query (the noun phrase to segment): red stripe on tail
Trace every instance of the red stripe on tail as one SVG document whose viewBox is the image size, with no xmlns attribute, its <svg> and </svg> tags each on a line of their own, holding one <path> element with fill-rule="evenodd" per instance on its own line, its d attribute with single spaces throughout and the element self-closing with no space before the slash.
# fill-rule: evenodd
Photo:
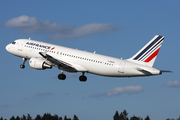
<svg viewBox="0 0 180 120">
<path fill-rule="evenodd" d="M 159 47 L 159 49 L 155 51 L 152 55 L 147 58 L 144 62 L 149 62 L 155 57 L 156 57 L 160 49 Z"/>
</svg>

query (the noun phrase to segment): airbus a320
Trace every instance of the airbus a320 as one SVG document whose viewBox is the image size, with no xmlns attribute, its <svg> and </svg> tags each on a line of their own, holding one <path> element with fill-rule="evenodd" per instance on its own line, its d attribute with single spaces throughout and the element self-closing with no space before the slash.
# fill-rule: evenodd
<svg viewBox="0 0 180 120">
<path fill-rule="evenodd" d="M 162 71 L 152 67 L 160 49 L 164 39 L 164 36 L 157 35 L 147 43 L 143 48 L 138 51 L 135 55 L 128 59 L 123 59 L 107 56 L 89 52 L 56 45 L 29 39 L 18 39 L 11 43 L 6 46 L 6 50 L 10 53 L 16 56 L 23 58 L 23 62 L 20 66 L 21 69 L 25 68 L 25 64 L 26 60 L 29 60 L 29 66 L 32 68 L 39 70 L 51 69 L 53 65 L 54 66 L 57 67 L 61 72 L 58 76 L 59 80 L 65 80 L 66 76 L 63 72 L 63 71 L 72 72 L 82 72 L 82 74 L 79 78 L 80 81 L 84 81 L 88 80 L 84 73 L 90 73 L 103 76 L 114 77 L 129 77 L 146 76 L 159 75 L 163 72 Z"/>
</svg>

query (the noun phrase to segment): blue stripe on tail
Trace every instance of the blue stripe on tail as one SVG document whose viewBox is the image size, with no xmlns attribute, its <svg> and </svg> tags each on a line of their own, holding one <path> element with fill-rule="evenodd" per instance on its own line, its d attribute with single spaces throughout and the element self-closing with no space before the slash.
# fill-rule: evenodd
<svg viewBox="0 0 180 120">
<path fill-rule="evenodd" d="M 152 43 L 147 46 L 145 49 L 134 58 L 134 60 L 136 60 L 139 59 L 141 57 L 141 60 L 147 54 L 164 39 L 160 40 L 163 36 L 158 36 Z M 142 58 L 141 56 L 149 49 L 150 49 L 148 52 L 148 53 L 145 54 Z M 151 48 L 154 44 L 156 44 L 153 48 Z M 160 41 L 159 40 L 160 40 Z M 158 41 L 159 41 L 159 42 Z M 158 42 L 158 43 L 157 43 Z M 156 43 L 157 43 L 157 44 Z M 150 48 L 151 48 L 151 49 Z"/>
</svg>

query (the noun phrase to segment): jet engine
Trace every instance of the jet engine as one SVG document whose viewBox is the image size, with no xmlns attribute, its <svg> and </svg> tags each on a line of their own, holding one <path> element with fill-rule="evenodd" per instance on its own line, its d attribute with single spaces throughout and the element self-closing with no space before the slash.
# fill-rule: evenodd
<svg viewBox="0 0 180 120">
<path fill-rule="evenodd" d="M 48 69 L 52 68 L 52 66 L 46 63 L 44 59 L 40 58 L 31 58 L 29 61 L 29 66 L 32 68 L 39 70 L 44 70 L 48 68 Z"/>
</svg>

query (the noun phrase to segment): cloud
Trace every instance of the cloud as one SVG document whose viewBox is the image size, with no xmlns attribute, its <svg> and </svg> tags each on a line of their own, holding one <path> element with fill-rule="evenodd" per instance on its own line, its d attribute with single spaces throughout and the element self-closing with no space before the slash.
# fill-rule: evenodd
<svg viewBox="0 0 180 120">
<path fill-rule="evenodd" d="M 23 15 L 21 16 L 20 16 L 16 18 L 14 18 L 4 23 L 3 26 L 10 27 L 22 27 L 33 26 L 38 24 L 38 20 L 36 18 Z"/>
<path fill-rule="evenodd" d="M 7 21 L 1 26 L 14 28 L 21 33 L 26 34 L 47 34 L 51 35 L 46 38 L 46 39 L 51 40 L 57 40 L 73 38 L 78 38 L 91 35 L 100 33 L 104 33 L 113 31 L 117 29 L 114 25 L 110 24 L 96 23 L 92 23 L 81 26 L 69 25 L 59 25 L 56 23 L 51 22 L 50 20 L 46 20 L 42 21 L 34 17 L 31 17 L 24 15 L 17 17 Z"/>
<path fill-rule="evenodd" d="M 106 91 L 108 92 L 102 93 L 96 93 L 91 96 L 91 97 L 95 98 L 102 97 L 107 97 L 118 96 L 126 93 L 130 93 L 130 94 L 134 93 L 138 93 L 142 91 L 143 89 L 143 87 L 141 86 L 130 86 L 126 87 L 117 87 L 113 89 Z"/>
<path fill-rule="evenodd" d="M 61 25 L 57 25 L 57 23 L 54 23 L 49 20 L 42 21 L 37 19 L 38 18 L 32 17 L 28 17 L 30 16 L 21 15 L 23 16 L 20 16 L 16 18 L 14 18 L 4 23 L 2 26 L 7 27 L 18 28 L 15 30 L 17 30 L 21 33 L 59 33 L 64 32 L 68 30 L 70 30 L 76 26 L 72 25 L 69 25 L 65 26 Z"/>
<path fill-rule="evenodd" d="M 49 96 L 53 94 L 51 92 L 47 92 L 41 93 L 39 92 L 34 96 L 38 97 L 45 96 Z"/>
<path fill-rule="evenodd" d="M 164 86 L 169 87 L 180 87 L 180 81 L 179 83 L 176 79 L 176 81 L 171 81 L 167 82 Z"/>
<path fill-rule="evenodd" d="M 70 30 L 63 33 L 59 33 L 51 36 L 46 39 L 50 39 L 55 40 L 60 39 L 65 39 L 74 38 L 78 38 L 91 35 L 101 33 L 109 32 L 115 30 L 115 27 L 113 25 L 109 24 L 93 23 L 85 25 L 84 26 L 78 27 L 75 28 Z"/>
</svg>

